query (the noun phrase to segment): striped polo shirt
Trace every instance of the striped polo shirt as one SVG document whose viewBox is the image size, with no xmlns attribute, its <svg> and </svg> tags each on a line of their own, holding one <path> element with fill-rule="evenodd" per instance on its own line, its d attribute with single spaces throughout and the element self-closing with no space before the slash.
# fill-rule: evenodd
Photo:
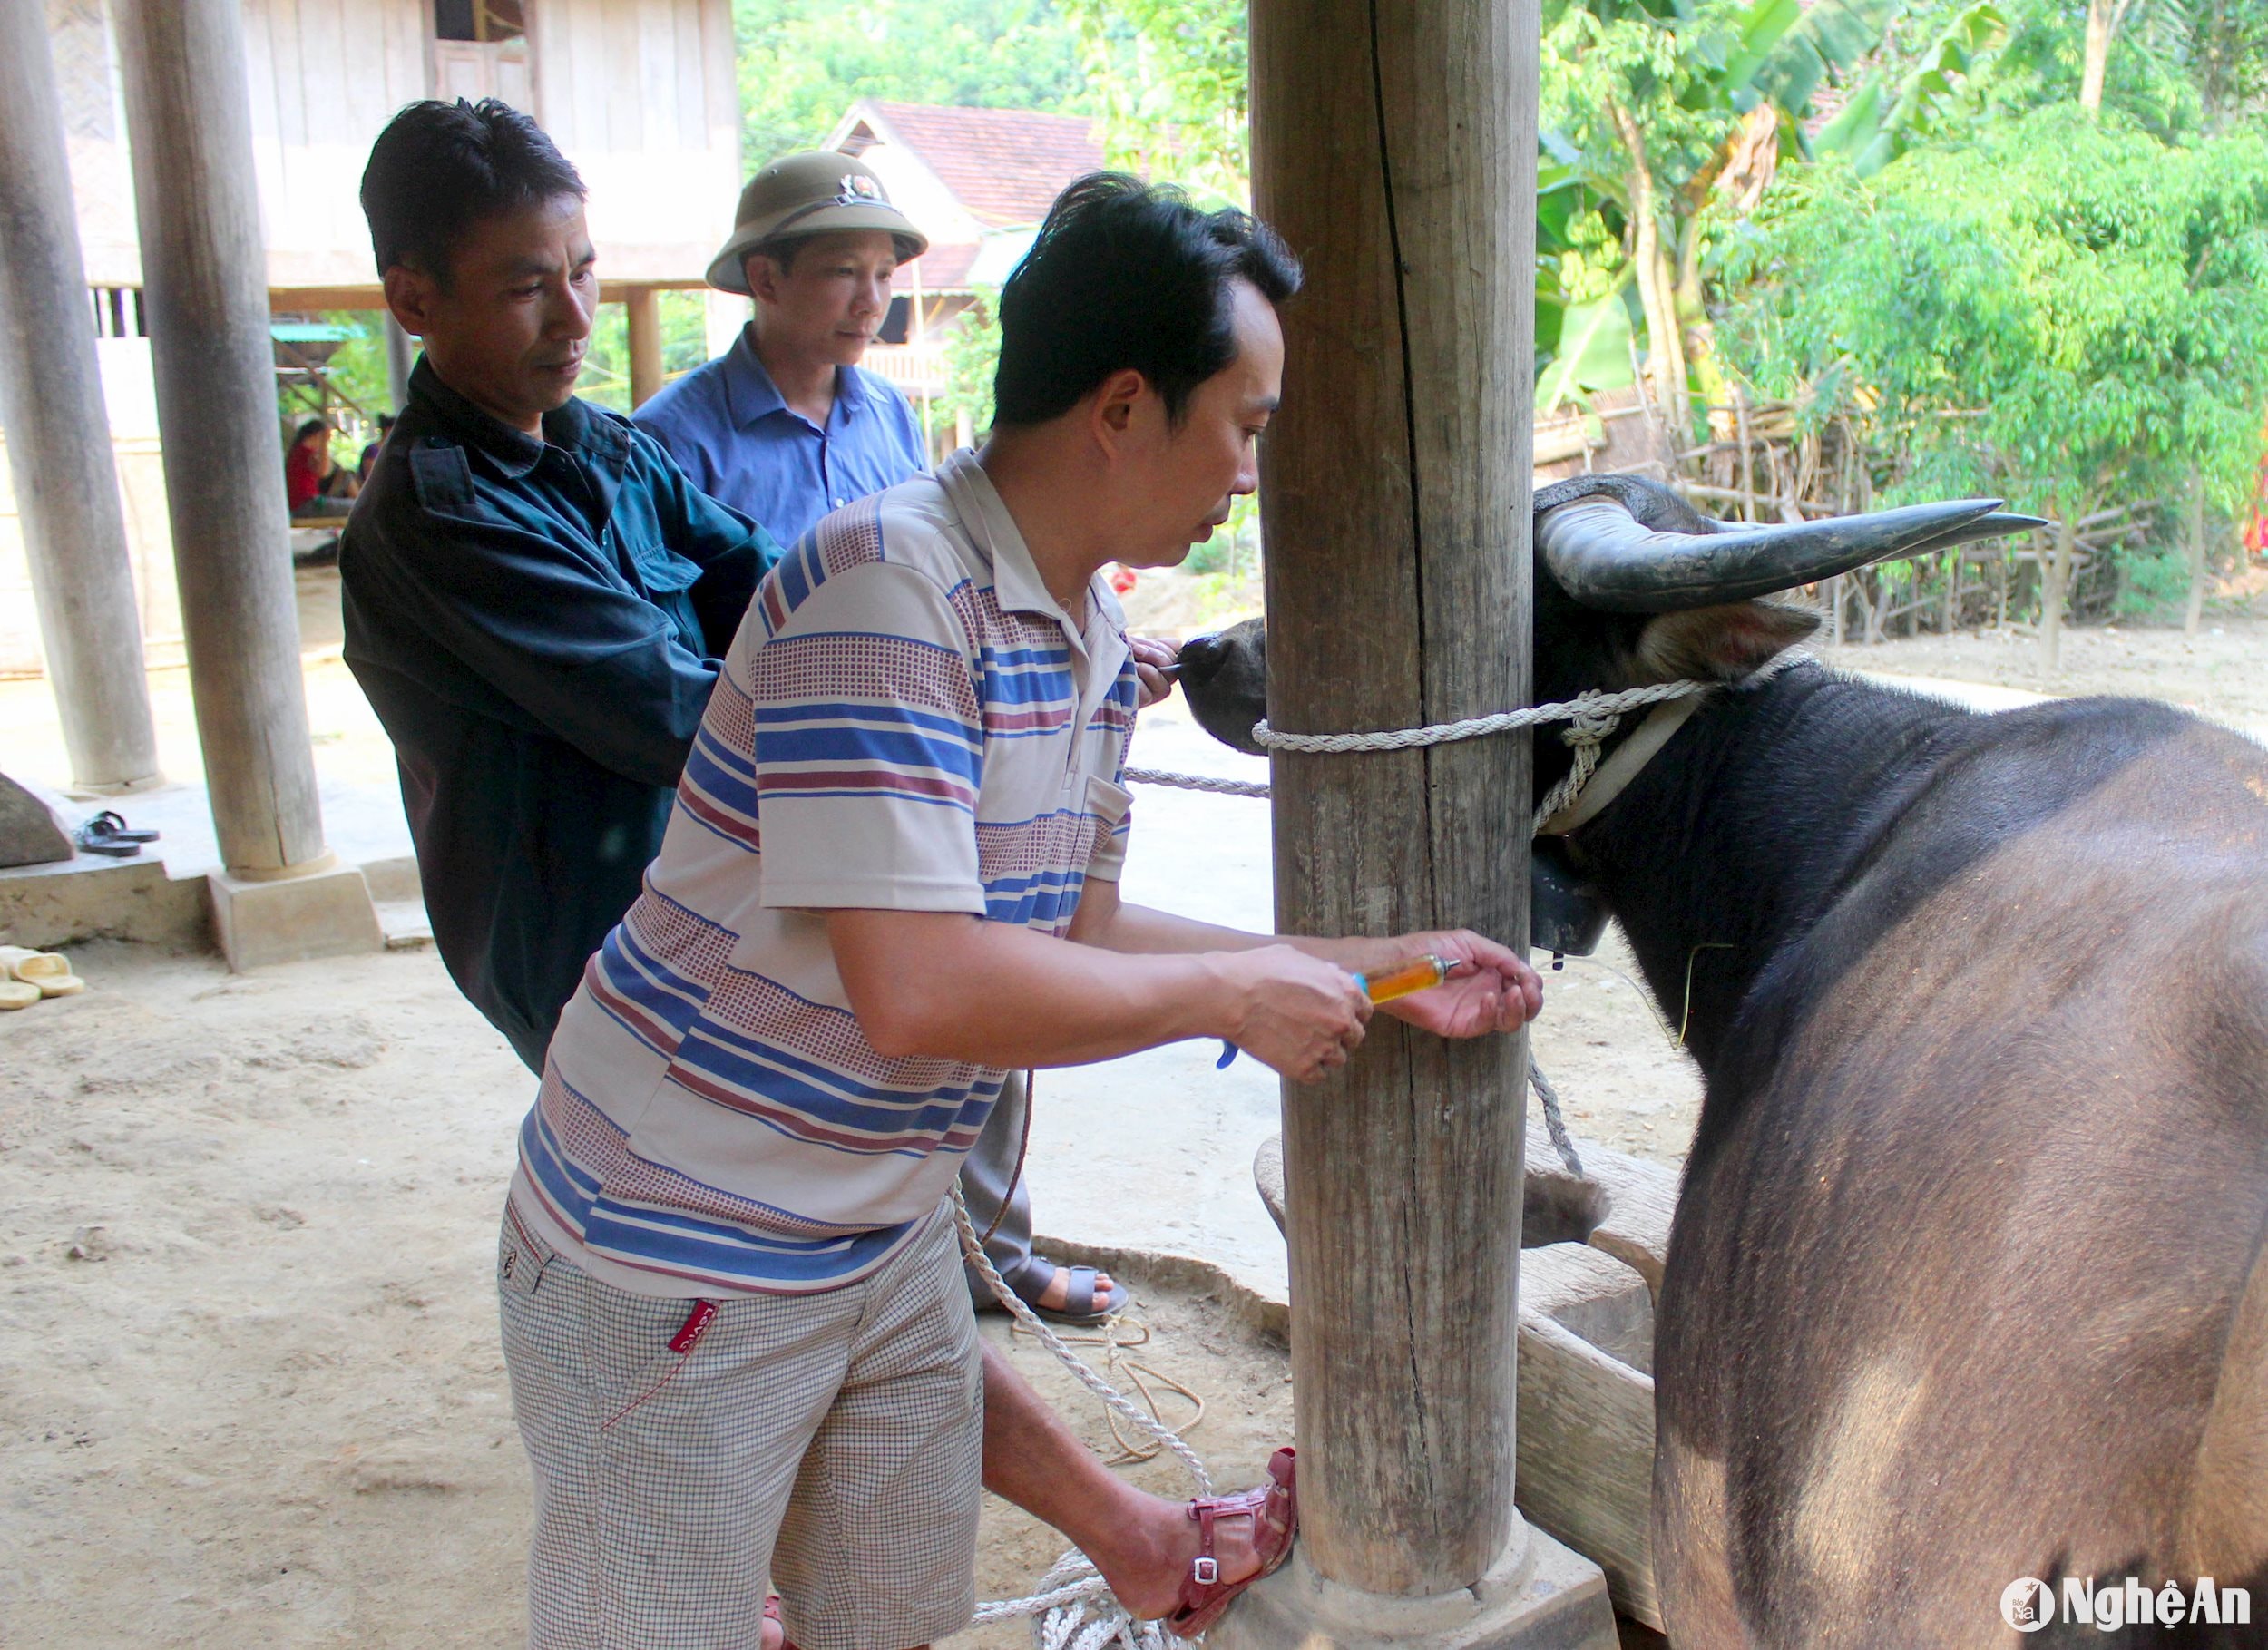
<svg viewBox="0 0 2268 1650">
<path fill-rule="evenodd" d="M 1061 936 L 1070 927 L 1086 878 L 1119 875 L 1130 799 L 1119 782 L 1137 698 L 1121 613 L 1103 581 L 1090 581 L 1083 629 L 1051 597 L 992 483 L 965 451 L 923 476 L 827 516 L 765 579 L 725 659 L 641 896 L 592 958 L 552 1041 L 536 1103 L 523 1127 L 512 1197 L 518 1218 L 601 1281 L 644 1294 L 797 1294 L 841 1287 L 887 1262 L 944 1196 L 1000 1094 L 1004 1070 L 943 1059 L 882 1057 L 847 1005 L 822 914 L 836 907 L 965 913 Z"/>
</svg>

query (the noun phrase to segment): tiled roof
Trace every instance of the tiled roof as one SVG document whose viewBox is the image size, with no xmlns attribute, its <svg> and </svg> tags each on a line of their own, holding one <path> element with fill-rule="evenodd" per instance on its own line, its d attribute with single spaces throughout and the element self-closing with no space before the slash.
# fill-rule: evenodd
<svg viewBox="0 0 2268 1650">
<path fill-rule="evenodd" d="M 965 289 L 971 268 L 981 248 L 974 243 L 932 245 L 919 262 L 922 285 L 926 292 Z M 914 285 L 914 264 L 899 265 L 893 275 L 892 291 L 910 294 Z"/>
<path fill-rule="evenodd" d="M 872 103 L 898 140 L 913 150 L 973 216 L 992 228 L 1038 223 L 1060 191 L 1074 179 L 1104 167 L 1104 155 L 1090 119 L 1010 110 L 931 105 L 876 100 Z"/>
</svg>

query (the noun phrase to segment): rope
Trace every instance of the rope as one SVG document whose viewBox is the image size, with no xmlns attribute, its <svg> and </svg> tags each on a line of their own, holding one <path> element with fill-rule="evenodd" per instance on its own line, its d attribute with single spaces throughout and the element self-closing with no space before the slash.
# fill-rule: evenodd
<svg viewBox="0 0 2268 1650">
<path fill-rule="evenodd" d="M 1584 1170 L 1561 1114 L 1560 1104 L 1556 1089 L 1530 1057 L 1529 1070 L 1530 1086 L 1540 1100 L 1548 1134 L 1567 1171 L 1578 1178 L 1584 1178 Z"/>
<path fill-rule="evenodd" d="M 1588 691 L 1572 699 L 1412 729 L 1326 734 L 1278 733 L 1264 718 L 1254 726 L 1253 737 L 1265 747 L 1310 753 L 1336 754 L 1422 747 L 1559 721 L 1570 724 L 1559 735 L 1575 757 L 1569 774 L 1546 796 L 1536 810 L 1531 830 L 1572 802 L 1598 768 L 1601 747 L 1629 711 L 1708 690 L 1713 684 L 1685 679 L 1616 692 Z M 1123 776 L 1130 782 L 1207 793 L 1267 799 L 1272 795 L 1268 784 L 1129 766 Z"/>
<path fill-rule="evenodd" d="M 1426 747 L 1564 720 L 1576 723 L 1579 737 L 1588 725 L 1604 721 L 1608 731 L 1619 717 L 1629 710 L 1707 690 L 1711 684 L 1685 679 L 1609 693 L 1590 689 L 1572 699 L 1416 728 L 1359 733 L 1295 734 L 1277 732 L 1264 719 L 1254 726 L 1253 737 L 1264 747 L 1311 753 L 1333 754 Z"/>
<path fill-rule="evenodd" d="M 1531 834 L 1576 798 L 1598 769 L 1602 745 L 1629 711 L 1706 691 L 1712 684 L 1686 679 L 1612 693 L 1588 691 L 1572 699 L 1414 729 L 1315 735 L 1277 733 L 1264 719 L 1254 726 L 1254 738 L 1267 747 L 1333 754 L 1419 747 L 1559 721 L 1570 724 L 1559 735 L 1574 754 L 1570 771 L 1537 805 L 1531 822 Z M 1123 771 L 1128 781 L 1203 792 L 1267 799 L 1271 794 L 1267 785 L 1130 766 Z M 1530 1059 L 1529 1076 L 1554 1148 L 1569 1173 L 1581 1178 L 1584 1170 L 1565 1123 L 1557 1090 Z"/>
<path fill-rule="evenodd" d="M 1267 799 L 1271 788 L 1264 783 L 1180 774 L 1168 771 L 1129 767 L 1123 770 L 1124 777 L 1131 782 L 1217 794 Z"/>
<path fill-rule="evenodd" d="M 973 1618 L 975 1625 L 1031 1616 L 1036 1650 L 1174 1650 L 1178 1642 L 1159 1621 L 1138 1621 L 1126 1611 L 1087 1556 L 1074 1548 L 1066 1550 L 1042 1577 L 1031 1596 L 979 1605 Z M 1009 1287 L 984 1252 L 956 1184 L 952 1196 L 963 1255 L 1016 1322 L 1035 1335 L 1079 1382 L 1103 1401 L 1109 1411 L 1176 1455 L 1190 1473 L 1199 1495 L 1211 1494 L 1214 1483 L 1201 1460 L 1176 1432 L 1138 1407 L 1095 1372 Z"/>
</svg>

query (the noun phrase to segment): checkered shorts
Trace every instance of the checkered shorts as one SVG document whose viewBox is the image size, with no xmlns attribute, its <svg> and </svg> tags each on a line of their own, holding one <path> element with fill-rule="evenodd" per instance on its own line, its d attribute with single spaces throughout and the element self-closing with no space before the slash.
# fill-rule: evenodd
<svg viewBox="0 0 2268 1650">
<path fill-rule="evenodd" d="M 533 1469 L 536 1520 L 528 1576 L 532 1650 L 757 1650 L 767 1572 L 782 1596 L 785 1628 L 801 1650 L 901 1650 L 956 1632 L 971 1619 L 980 1489 L 982 1389 L 979 1344 L 948 1209 L 871 1279 L 816 1296 L 698 1301 L 637 1296 L 593 1280 L 526 1232 L 507 1206 L 498 1263 L 503 1344 L 519 1427 Z"/>
</svg>

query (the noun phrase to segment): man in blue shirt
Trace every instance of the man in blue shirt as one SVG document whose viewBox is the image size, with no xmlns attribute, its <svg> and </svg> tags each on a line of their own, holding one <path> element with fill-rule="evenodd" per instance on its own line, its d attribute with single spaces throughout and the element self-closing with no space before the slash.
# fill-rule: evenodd
<svg viewBox="0 0 2268 1650">
<path fill-rule="evenodd" d="M 633 422 L 665 445 L 699 487 L 762 522 L 782 544 L 792 544 L 827 513 L 928 470 L 926 440 L 914 411 L 894 386 L 857 366 L 888 314 L 892 272 L 926 249 L 926 239 L 888 200 L 878 179 L 861 161 L 835 151 L 791 154 L 759 170 L 742 194 L 737 229 L 707 271 L 711 286 L 754 300 L 754 317 L 728 351 L 665 387 L 637 411 Z"/>
<path fill-rule="evenodd" d="M 533 122 L 501 103 L 427 103 L 399 114 L 376 144 L 362 191 L 390 310 L 424 345 L 406 405 L 341 535 L 346 658 L 394 743 L 434 936 L 455 981 L 532 1069 L 540 1071 L 555 1021 L 590 956 L 640 892 L 725 649 L 777 547 L 762 528 L 693 488 L 657 442 L 572 395 L 599 296 L 579 177 Z"/>
<path fill-rule="evenodd" d="M 763 522 L 783 544 L 793 544 L 830 512 L 928 471 L 926 439 L 911 407 L 894 386 L 857 365 L 888 314 L 894 269 L 926 249 L 926 238 L 889 200 L 880 179 L 860 160 L 834 151 L 783 156 L 758 171 L 741 195 L 734 231 L 706 272 L 712 287 L 752 298 L 755 315 L 728 351 L 663 388 L 635 413 L 633 424 L 659 441 L 701 489 Z M 1021 1072 L 1011 1079 L 961 1176 L 964 1197 L 1002 1279 L 1033 1308 L 1071 1323 L 1092 1323 L 1129 1303 L 1129 1293 L 1102 1271 L 1059 1264 L 1032 1252 L 1029 1191 L 1020 1184 L 1028 1088 Z M 980 1307 L 992 1306 L 989 1287 L 973 1271 L 970 1285 Z M 1171 650 L 1149 648 L 1143 663 L 1166 663 Z"/>
</svg>

